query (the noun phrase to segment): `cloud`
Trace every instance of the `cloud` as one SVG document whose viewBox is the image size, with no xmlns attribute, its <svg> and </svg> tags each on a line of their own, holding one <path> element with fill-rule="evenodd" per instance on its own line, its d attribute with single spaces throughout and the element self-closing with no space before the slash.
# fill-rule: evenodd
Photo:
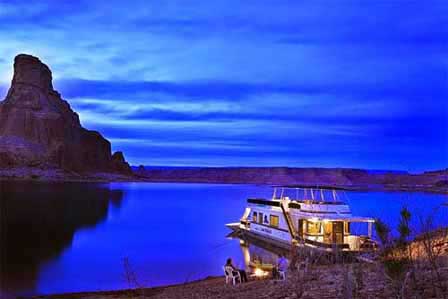
<svg viewBox="0 0 448 299">
<path fill-rule="evenodd" d="M 113 146 L 123 150 L 132 163 L 185 164 L 263 164 L 342 166 L 354 166 L 376 168 L 414 168 L 446 167 L 448 104 L 448 88 L 446 82 L 448 29 L 447 25 L 448 7 L 444 1 L 378 1 L 374 2 L 344 1 L 244 1 L 222 0 L 210 1 L 188 0 L 170 2 L 162 1 L 88 1 L 64 2 L 52 0 L 44 2 L 0 1 L 0 33 L 2 37 L 0 67 L 0 97 L 5 94 L 10 82 L 13 57 L 22 52 L 36 55 L 51 67 L 55 80 L 54 85 L 79 113 L 83 124 L 91 129 L 99 130 L 117 142 Z"/>
<path fill-rule="evenodd" d="M 139 98 L 144 97 L 148 100 L 155 95 L 162 94 L 191 99 L 197 101 L 223 99 L 231 101 L 236 101 L 259 95 L 272 94 L 305 95 L 330 94 L 337 96 L 352 94 L 365 97 L 392 96 L 398 96 L 415 97 L 425 95 L 434 95 L 443 97 L 448 94 L 444 74 L 444 66 L 433 68 L 429 79 L 424 81 L 411 78 L 413 83 L 409 85 L 409 78 L 397 78 L 397 82 L 388 81 L 384 82 L 378 81 L 374 84 L 362 82 L 346 82 L 345 84 L 333 83 L 297 84 L 273 84 L 204 80 L 199 80 L 188 82 L 151 81 L 109 81 L 74 79 L 66 79 L 58 80 L 55 85 L 60 89 L 67 98 L 86 97 L 94 97 L 102 99 L 107 99 Z"/>
<path fill-rule="evenodd" d="M 264 93 L 281 92 L 292 93 L 301 91 L 309 93 L 320 91 L 310 87 L 256 85 L 251 84 L 234 82 L 205 81 L 189 82 L 168 82 L 146 81 L 131 81 L 127 82 L 121 81 L 100 81 L 74 79 L 70 80 L 60 80 L 57 84 L 66 97 L 87 97 L 110 98 L 128 96 L 134 94 L 140 94 L 144 93 L 148 96 L 161 93 L 190 98 L 197 100 L 230 99 L 239 100 L 255 93 L 261 94 Z"/>
</svg>

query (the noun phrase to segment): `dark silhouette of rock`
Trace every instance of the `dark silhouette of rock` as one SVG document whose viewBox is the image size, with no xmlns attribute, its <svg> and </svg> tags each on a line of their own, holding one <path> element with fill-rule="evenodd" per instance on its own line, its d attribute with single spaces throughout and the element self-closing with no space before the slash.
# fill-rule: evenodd
<svg viewBox="0 0 448 299">
<path fill-rule="evenodd" d="M 121 154 L 121 166 L 118 161 L 112 161 L 110 142 L 102 137 L 100 133 L 84 129 L 81 125 L 77 114 L 53 87 L 52 82 L 52 75 L 50 69 L 37 58 L 29 55 L 21 54 L 15 57 L 14 66 L 14 74 L 11 86 L 4 101 L 0 103 L 0 168 L 23 167 L 58 168 L 71 171 L 80 172 L 93 171 L 97 172 L 122 171 L 129 173 L 129 167 Z"/>
<path fill-rule="evenodd" d="M 133 167 L 133 171 L 134 175 L 140 178 L 145 179 L 147 178 L 147 174 L 145 170 L 146 170 L 145 166 L 144 165 L 140 165 L 137 167 Z"/>
<path fill-rule="evenodd" d="M 112 167 L 114 171 L 121 173 L 128 174 L 132 174 L 132 170 L 129 164 L 126 162 L 122 152 L 120 151 L 116 151 L 112 156 Z"/>
</svg>

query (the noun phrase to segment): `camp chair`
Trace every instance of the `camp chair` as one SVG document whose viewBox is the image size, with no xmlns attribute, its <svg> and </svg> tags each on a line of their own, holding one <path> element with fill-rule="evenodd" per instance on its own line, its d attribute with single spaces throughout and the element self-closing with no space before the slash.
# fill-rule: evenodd
<svg viewBox="0 0 448 299">
<path fill-rule="evenodd" d="M 280 271 L 279 269 L 278 274 L 279 280 L 286 280 L 286 271 Z"/>
<path fill-rule="evenodd" d="M 229 266 L 224 266 L 223 268 L 225 275 L 226 280 L 226 284 L 229 284 L 230 280 L 233 283 L 231 284 L 236 285 L 237 281 L 240 282 L 241 282 L 241 277 L 239 271 L 237 271 L 233 270 L 233 268 Z"/>
</svg>

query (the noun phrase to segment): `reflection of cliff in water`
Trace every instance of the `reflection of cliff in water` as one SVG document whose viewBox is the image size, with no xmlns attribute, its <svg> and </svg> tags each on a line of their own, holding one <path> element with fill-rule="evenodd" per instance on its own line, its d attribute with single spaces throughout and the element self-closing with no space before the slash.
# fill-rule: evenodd
<svg viewBox="0 0 448 299">
<path fill-rule="evenodd" d="M 72 183 L 44 183 L 22 182 L 0 182 L 0 282 L 0 294 L 12 293 L 16 290 L 26 290 L 31 293 L 33 292 L 41 264 L 56 257 L 66 248 L 70 246 L 75 233 L 79 229 L 96 225 L 107 217 L 109 205 L 120 206 L 123 195 L 121 191 L 111 191 L 107 185 Z"/>
</svg>

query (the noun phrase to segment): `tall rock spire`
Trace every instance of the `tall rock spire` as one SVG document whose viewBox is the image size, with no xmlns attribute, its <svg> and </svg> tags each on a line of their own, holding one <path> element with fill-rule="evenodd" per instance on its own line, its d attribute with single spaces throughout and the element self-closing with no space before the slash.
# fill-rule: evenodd
<svg viewBox="0 0 448 299">
<path fill-rule="evenodd" d="M 31 85 L 41 89 L 44 92 L 48 92 L 53 91 L 52 80 L 52 74 L 50 70 L 47 65 L 43 64 L 38 58 L 30 55 L 20 54 L 15 57 L 14 66 L 14 74 L 12 84 L 16 86 L 20 84 Z"/>
<path fill-rule="evenodd" d="M 15 57 L 14 66 L 14 74 L 11 86 L 4 101 L 0 103 L 0 167 L 38 167 L 61 168 L 72 171 L 115 171 L 117 162 L 112 162 L 111 147 L 109 141 L 102 137 L 100 133 L 84 129 L 81 125 L 78 116 L 66 101 L 62 99 L 59 93 L 53 89 L 51 69 L 36 57 L 24 54 Z M 120 167 L 120 172 L 129 168 Z"/>
</svg>

